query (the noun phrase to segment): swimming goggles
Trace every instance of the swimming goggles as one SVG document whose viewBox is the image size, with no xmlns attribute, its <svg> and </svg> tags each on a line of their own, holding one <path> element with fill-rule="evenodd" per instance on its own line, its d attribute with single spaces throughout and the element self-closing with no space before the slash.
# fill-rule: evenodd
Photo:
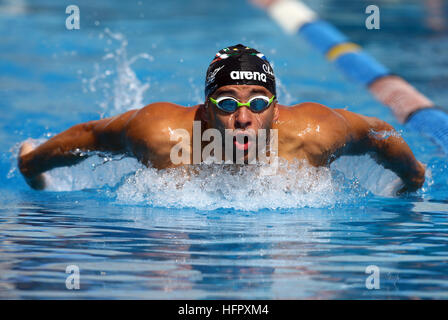
<svg viewBox="0 0 448 320">
<path fill-rule="evenodd" d="M 248 107 L 251 111 L 256 112 L 260 112 L 266 110 L 275 98 L 274 94 L 270 99 L 265 96 L 257 96 L 253 97 L 246 103 L 241 103 L 233 97 L 225 97 L 227 96 L 220 97 L 216 100 L 210 97 L 210 101 L 216 105 L 219 109 L 225 112 L 231 113 L 236 111 L 240 107 L 244 106 Z"/>
</svg>

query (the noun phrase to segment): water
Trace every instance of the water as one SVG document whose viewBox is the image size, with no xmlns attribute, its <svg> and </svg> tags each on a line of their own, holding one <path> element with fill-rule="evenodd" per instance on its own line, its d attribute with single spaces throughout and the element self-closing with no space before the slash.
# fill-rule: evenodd
<svg viewBox="0 0 448 320">
<path fill-rule="evenodd" d="M 259 10 L 241 1 L 210 2 L 198 1 L 116 1 L 78 2 L 81 13 L 81 30 L 65 30 L 65 6 L 54 1 L 2 1 L 0 5 L 0 106 L 0 298 L 15 299 L 83 298 L 190 299 L 240 298 L 245 299 L 307 299 L 448 298 L 447 161 L 441 150 L 429 140 L 402 127 L 387 109 L 374 100 L 363 88 L 349 81 L 299 38 L 286 35 Z M 97 154 L 75 167 L 56 169 L 50 172 L 50 189 L 44 192 L 31 191 L 18 173 L 15 162 L 19 143 L 31 136 L 37 144 L 74 124 L 112 115 L 156 101 L 169 101 L 190 106 L 201 102 L 206 67 L 217 49 L 237 43 L 243 43 L 257 48 L 269 57 L 280 80 L 279 101 L 285 104 L 314 101 L 384 119 L 393 125 L 409 144 L 419 160 L 429 167 L 424 187 L 416 193 L 400 197 L 393 196 L 396 176 L 376 164 L 366 156 L 340 158 L 328 169 L 292 168 L 285 165 L 288 174 L 268 177 L 258 176 L 256 167 L 234 171 L 202 165 L 199 175 L 185 181 L 180 170 L 159 171 L 144 168 L 132 159 Z M 307 2 L 395 72 L 402 75 L 441 106 L 448 106 L 447 85 L 448 44 L 446 4 L 442 4 L 441 18 L 429 19 L 430 1 L 376 1 L 382 10 L 381 31 L 367 31 L 364 27 L 366 1 L 319 1 Z M 66 269 L 69 265 L 79 266 L 81 276 L 81 290 L 66 290 Z M 372 264 L 380 269 L 380 290 L 367 290 L 365 269 Z"/>
</svg>

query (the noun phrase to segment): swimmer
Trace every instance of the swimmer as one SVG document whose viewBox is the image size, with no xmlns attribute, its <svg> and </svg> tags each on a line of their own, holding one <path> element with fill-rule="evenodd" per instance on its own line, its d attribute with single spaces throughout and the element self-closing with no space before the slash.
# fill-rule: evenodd
<svg viewBox="0 0 448 320">
<path fill-rule="evenodd" d="M 377 163 L 396 173 L 403 183 L 398 193 L 415 191 L 423 185 L 425 178 L 425 166 L 416 159 L 406 142 L 396 133 L 391 125 L 377 118 L 364 116 L 342 109 L 332 109 L 318 103 L 306 102 L 291 106 L 285 106 L 278 103 L 273 69 L 264 55 L 256 50 L 239 44 L 220 50 L 209 65 L 206 76 L 204 103 L 191 107 L 186 107 L 167 102 L 158 102 L 112 117 L 78 124 L 57 135 L 35 148 L 28 142 L 23 143 L 19 151 L 18 166 L 27 183 L 34 189 L 46 189 L 45 171 L 58 167 L 74 165 L 87 157 L 86 152 L 95 151 L 129 155 L 136 158 L 145 165 L 160 169 L 178 167 L 171 159 L 171 150 L 179 142 L 171 140 L 171 132 L 175 129 L 184 129 L 192 138 L 194 120 L 200 122 L 202 130 L 213 128 L 225 135 L 229 130 L 246 136 L 245 140 L 233 139 L 233 149 L 243 151 L 242 156 L 246 158 L 257 143 L 257 132 L 261 129 L 278 131 L 278 157 L 287 160 L 306 160 L 313 166 L 329 166 L 338 156 L 370 154 Z M 194 147 L 192 139 L 186 143 Z M 387 133 L 383 138 L 377 137 Z"/>
</svg>

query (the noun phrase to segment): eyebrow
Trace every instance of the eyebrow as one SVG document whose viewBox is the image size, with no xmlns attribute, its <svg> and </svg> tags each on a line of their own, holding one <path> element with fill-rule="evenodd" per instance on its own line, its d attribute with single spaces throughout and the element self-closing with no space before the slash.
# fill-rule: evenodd
<svg viewBox="0 0 448 320">
<path fill-rule="evenodd" d="M 237 91 L 233 89 L 225 89 L 227 90 L 219 91 L 218 90 L 218 95 L 229 94 L 236 95 L 237 93 Z M 260 89 L 251 89 L 249 94 L 260 93 L 265 95 L 266 93 L 264 90 Z"/>
</svg>

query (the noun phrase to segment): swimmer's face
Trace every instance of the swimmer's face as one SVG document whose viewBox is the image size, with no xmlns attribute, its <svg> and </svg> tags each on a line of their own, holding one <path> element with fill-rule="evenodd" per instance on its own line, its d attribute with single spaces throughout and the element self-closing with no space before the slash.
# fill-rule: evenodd
<svg viewBox="0 0 448 320">
<path fill-rule="evenodd" d="M 269 131 L 272 127 L 274 122 L 278 119 L 278 107 L 275 99 L 266 110 L 259 112 L 251 111 L 248 107 L 244 106 L 239 107 L 234 113 L 228 113 L 221 110 L 211 101 L 206 101 L 206 112 L 205 119 L 209 128 L 214 128 L 220 131 L 224 136 L 226 129 L 230 129 L 236 134 L 243 134 L 249 137 L 249 143 L 235 143 L 235 147 L 246 151 L 249 148 L 255 149 L 255 135 L 259 134 L 259 129 L 265 129 L 269 138 Z M 253 97 L 262 95 L 270 98 L 274 95 L 264 87 L 256 85 L 228 85 L 219 88 L 210 96 L 215 99 L 222 97 L 232 97 L 242 103 L 246 103 Z"/>
<path fill-rule="evenodd" d="M 240 107 L 233 113 L 228 113 L 221 110 L 214 104 L 210 101 L 206 101 L 207 107 L 207 120 L 209 127 L 219 129 L 245 130 L 252 129 L 257 132 L 260 129 L 268 129 L 272 128 L 273 122 L 277 120 L 278 116 L 278 109 L 275 99 L 269 107 L 261 112 L 252 112 L 249 108 L 244 106 Z M 229 85 L 218 88 L 211 96 L 212 98 L 217 99 L 224 96 L 228 97 L 232 97 L 236 99 L 241 103 L 245 103 L 253 97 L 262 95 L 271 98 L 273 94 L 264 87 L 256 85 Z"/>
</svg>

